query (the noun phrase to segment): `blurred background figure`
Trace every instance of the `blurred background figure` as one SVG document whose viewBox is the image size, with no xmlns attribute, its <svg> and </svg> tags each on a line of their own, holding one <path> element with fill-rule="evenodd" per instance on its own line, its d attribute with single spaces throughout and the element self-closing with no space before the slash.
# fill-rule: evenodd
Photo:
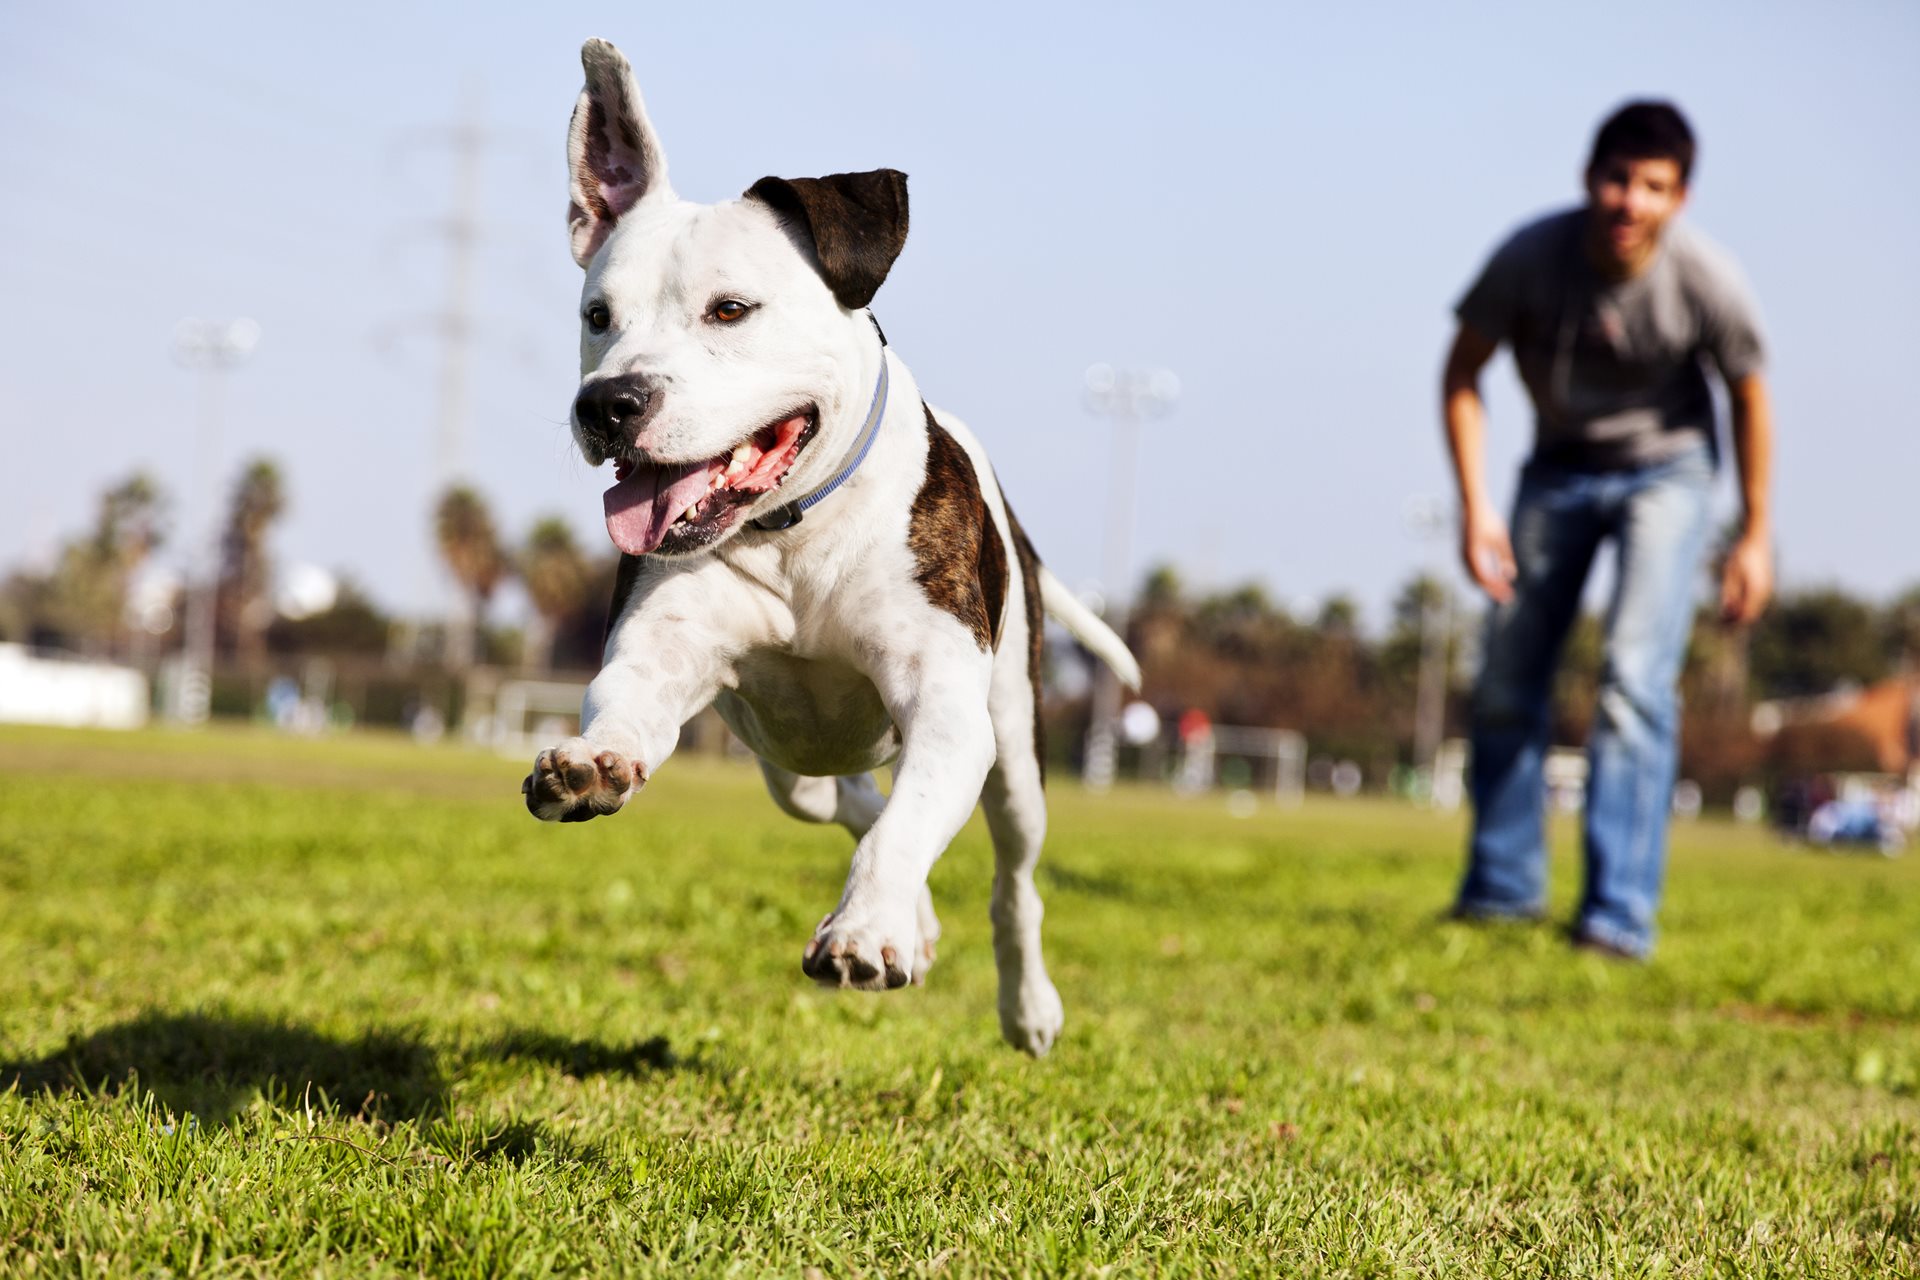
<svg viewBox="0 0 1920 1280">
<path fill-rule="evenodd" d="M 1677 685 L 1692 623 L 1695 582 L 1709 545 L 1716 450 L 1714 405 L 1705 365 L 1710 363 L 1728 387 L 1744 517 L 1723 572 L 1722 616 L 1741 626 L 1757 619 L 1773 589 L 1768 510 L 1771 432 L 1758 313 L 1730 258 L 1677 218 L 1687 199 L 1696 143 L 1684 116 L 1667 102 L 1634 102 L 1618 110 L 1598 130 L 1586 169 L 1586 205 L 1528 223 L 1498 249 L 1457 307 L 1459 324 L 1443 379 L 1444 419 L 1462 506 L 1461 553 L 1469 574 L 1493 601 L 1473 704 L 1471 784 L 1475 823 L 1455 914 L 1470 918 L 1536 917 L 1545 909 L 1544 775 L 1553 677 L 1597 553 L 1614 544 L 1618 568 L 1607 618 L 1600 689 L 1590 739 L 1585 817 L 1586 885 L 1573 928 L 1575 944 L 1632 959 L 1648 954 L 1663 880 L 1678 731 Z M 1501 344 L 1509 345 L 1535 410 L 1535 444 L 1521 477 L 1510 531 L 1487 494 L 1480 370 Z"/>
</svg>

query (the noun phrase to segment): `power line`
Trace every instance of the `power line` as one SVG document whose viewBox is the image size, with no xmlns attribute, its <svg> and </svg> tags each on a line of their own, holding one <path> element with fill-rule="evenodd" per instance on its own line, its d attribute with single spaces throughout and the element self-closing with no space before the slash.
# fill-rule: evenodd
<svg viewBox="0 0 1920 1280">
<path fill-rule="evenodd" d="M 497 142 L 482 125 L 483 103 L 479 87 L 469 84 L 458 121 L 450 126 L 423 131 L 395 144 L 397 154 L 422 146 L 447 151 L 453 161 L 448 215 L 424 227 L 424 233 L 446 244 L 447 276 L 443 306 L 437 311 L 401 323 L 400 328 L 417 326 L 436 335 L 440 342 L 435 440 L 434 493 L 442 492 L 466 473 L 465 440 L 470 413 L 468 375 L 478 327 L 475 316 L 475 285 L 477 250 L 483 231 L 479 217 L 481 164 L 484 156 Z"/>
<path fill-rule="evenodd" d="M 468 379 L 471 353 L 477 329 L 474 307 L 476 252 L 482 231 L 479 215 L 481 166 L 484 155 L 497 144 L 482 124 L 483 102 L 479 86 L 469 83 L 456 124 L 426 131 L 394 144 L 397 155 L 422 145 L 449 152 L 453 163 L 448 216 L 428 227 L 426 233 L 446 243 L 448 268 L 445 299 L 442 310 L 407 322 L 436 334 L 440 342 L 434 458 L 429 502 L 435 502 L 464 478 L 466 435 L 470 413 Z M 428 615 L 445 614 L 447 652 L 452 655 L 472 652 L 472 618 L 457 605 L 447 609 L 447 575 L 443 567 L 427 597 L 433 599 Z"/>
</svg>

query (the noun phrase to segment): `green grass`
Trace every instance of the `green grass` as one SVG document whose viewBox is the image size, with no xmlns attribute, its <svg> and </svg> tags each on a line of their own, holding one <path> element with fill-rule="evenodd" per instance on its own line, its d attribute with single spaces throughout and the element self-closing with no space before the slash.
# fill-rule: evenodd
<svg viewBox="0 0 1920 1280">
<path fill-rule="evenodd" d="M 542 826 L 520 809 L 521 763 L 370 737 L 306 744 L 249 733 L 96 735 L 0 730 L 0 1083 L 0 1271 L 8 1274 L 851 1275 L 1153 1274 L 1633 1276 L 1914 1274 L 1920 1258 L 1920 861 L 1816 856 L 1713 822 L 1679 830 L 1659 958 L 1643 969 L 1570 953 L 1552 929 L 1438 925 L 1458 868 L 1459 823 L 1388 805 L 1327 803 L 1235 820 L 1218 804 L 1134 791 L 1095 801 L 1058 782 L 1044 875 L 1049 953 L 1069 1021 L 1055 1054 L 1036 1063 L 998 1043 L 986 902 L 991 853 L 976 820 L 934 872 L 945 937 L 928 987 L 878 996 L 816 991 L 799 974 L 800 947 L 840 888 L 847 838 L 780 817 L 742 766 L 678 758 L 624 815 L 580 826 Z M 1572 897 L 1573 832 L 1556 832 L 1556 903 Z"/>
</svg>

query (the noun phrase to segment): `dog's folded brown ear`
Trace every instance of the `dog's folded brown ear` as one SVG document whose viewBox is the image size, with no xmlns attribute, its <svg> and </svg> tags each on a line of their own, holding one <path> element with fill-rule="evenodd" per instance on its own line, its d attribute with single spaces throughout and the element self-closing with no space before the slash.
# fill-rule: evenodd
<svg viewBox="0 0 1920 1280">
<path fill-rule="evenodd" d="M 821 275 L 840 304 L 852 311 L 868 306 L 904 246 L 908 228 L 907 175 L 891 168 L 874 171 L 794 179 L 764 177 L 747 190 L 746 196 L 766 203 L 812 243 Z"/>
<path fill-rule="evenodd" d="M 572 253 L 577 263 L 584 268 L 611 232 L 619 217 L 648 196 L 670 195 L 663 151 L 648 119 L 630 63 L 616 47 L 602 39 L 590 39 L 580 51 L 586 80 L 571 119 L 568 137 L 570 184 L 569 224 Z"/>
</svg>

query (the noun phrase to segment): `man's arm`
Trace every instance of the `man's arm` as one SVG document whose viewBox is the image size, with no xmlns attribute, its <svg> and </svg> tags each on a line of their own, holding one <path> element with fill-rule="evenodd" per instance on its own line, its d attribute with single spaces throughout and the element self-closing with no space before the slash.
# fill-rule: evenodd
<svg viewBox="0 0 1920 1280">
<path fill-rule="evenodd" d="M 1763 611 L 1773 591 L 1773 564 L 1770 519 L 1770 489 L 1772 462 L 1772 418 L 1770 400 L 1763 378 L 1757 372 L 1738 379 L 1729 386 L 1732 415 L 1732 438 L 1737 460 L 1744 519 L 1741 530 L 1727 558 L 1722 581 L 1721 608 L 1723 621 L 1738 625 L 1751 624 Z"/>
<path fill-rule="evenodd" d="M 1478 375 L 1498 346 L 1466 324 L 1460 325 L 1447 358 L 1443 378 L 1443 418 L 1461 504 L 1462 519 L 1460 553 L 1469 576 L 1498 604 L 1511 600 L 1516 569 L 1509 535 L 1504 521 L 1490 499 L 1485 484 L 1485 410 L 1478 386 Z"/>
</svg>

